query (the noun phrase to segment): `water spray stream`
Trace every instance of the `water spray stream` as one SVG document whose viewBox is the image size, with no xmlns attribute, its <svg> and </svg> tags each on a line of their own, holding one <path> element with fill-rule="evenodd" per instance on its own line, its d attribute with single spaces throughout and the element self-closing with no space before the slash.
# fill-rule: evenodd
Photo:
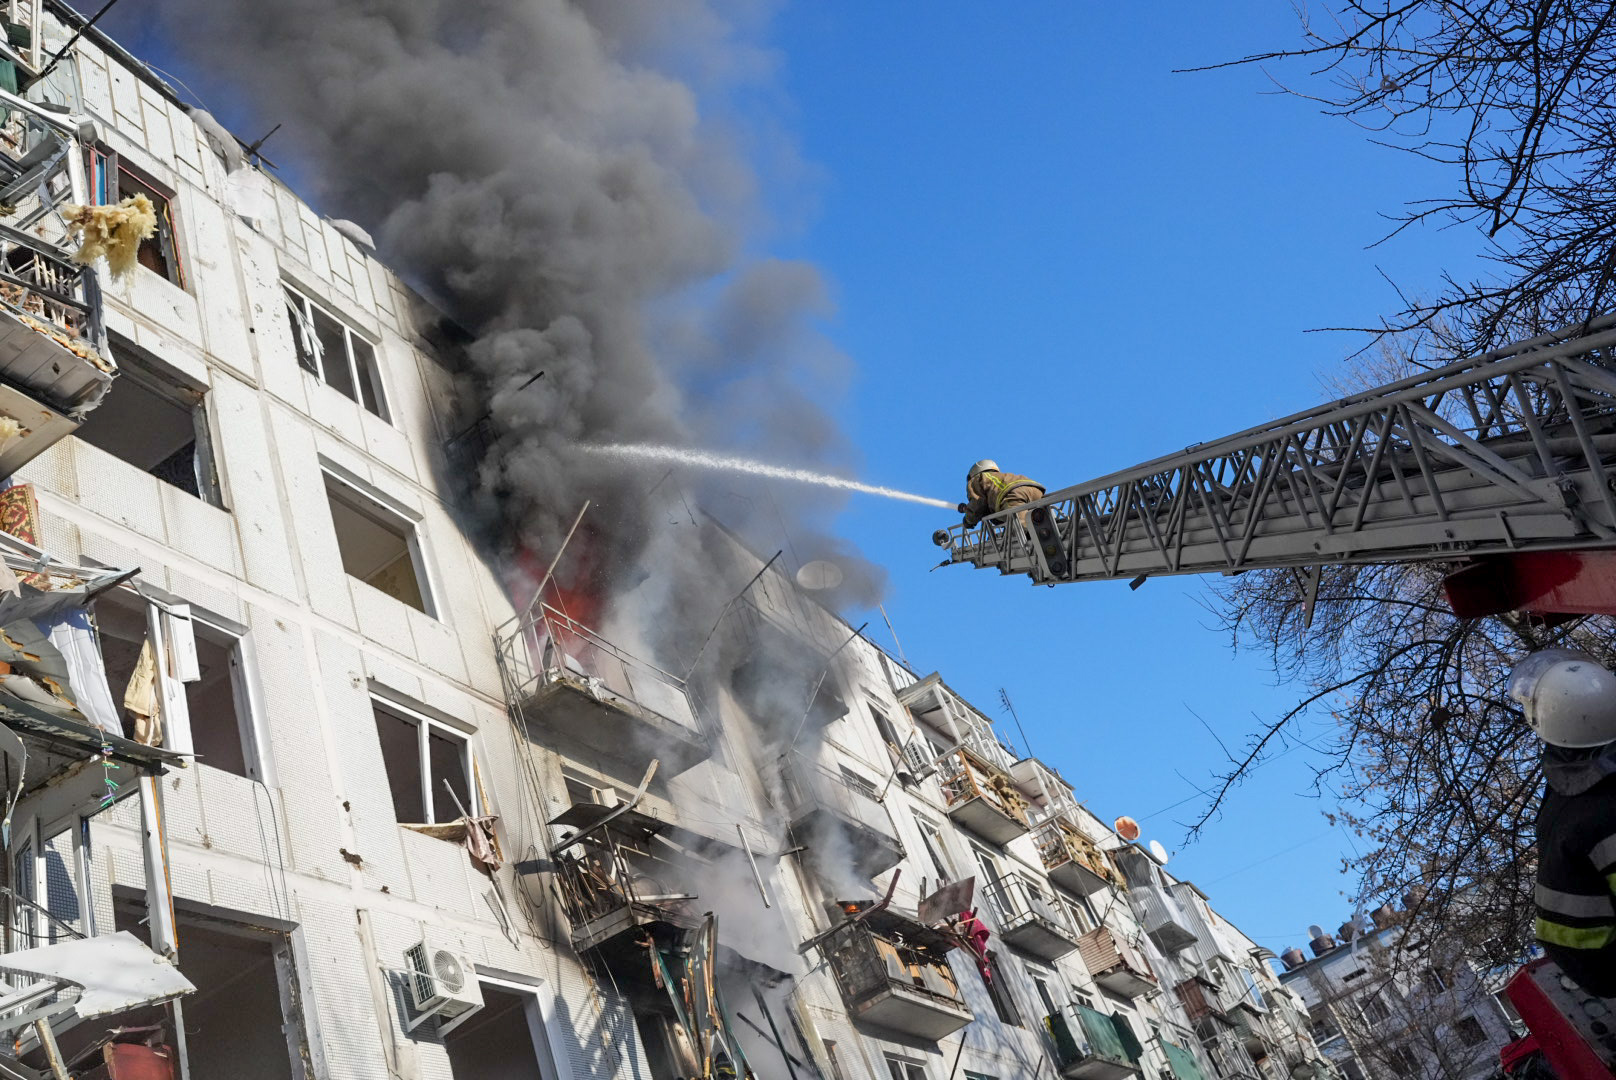
<svg viewBox="0 0 1616 1080">
<path fill-rule="evenodd" d="M 727 455 L 669 446 L 642 444 L 586 444 L 580 447 L 585 451 L 626 459 L 681 464 L 692 467 L 749 474 L 843 490 L 855 491 L 914 503 L 951 509 L 954 504 L 941 500 L 805 469 L 785 467 Z"/>
</svg>

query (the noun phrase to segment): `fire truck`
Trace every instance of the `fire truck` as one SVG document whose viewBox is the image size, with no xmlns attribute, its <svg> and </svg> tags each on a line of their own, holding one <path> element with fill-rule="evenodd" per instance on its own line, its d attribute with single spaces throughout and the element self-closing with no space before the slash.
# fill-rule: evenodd
<svg viewBox="0 0 1616 1080">
<path fill-rule="evenodd" d="M 1528 611 L 1551 621 L 1579 614 L 1616 614 L 1616 314 L 1430 370 L 1046 495 L 1036 502 L 933 533 L 948 565 L 962 564 L 1048 584 L 1125 579 L 1135 587 L 1156 576 L 1294 567 L 1304 584 L 1304 624 L 1310 622 L 1323 566 L 1426 560 L 1454 565 L 1443 581 L 1448 604 L 1462 618 Z M 1589 996 L 1545 958 L 1516 971 L 1506 990 L 1531 1035 L 1505 1050 L 1501 1064 L 1511 1078 L 1616 1078 L 1616 1002 Z"/>
</svg>

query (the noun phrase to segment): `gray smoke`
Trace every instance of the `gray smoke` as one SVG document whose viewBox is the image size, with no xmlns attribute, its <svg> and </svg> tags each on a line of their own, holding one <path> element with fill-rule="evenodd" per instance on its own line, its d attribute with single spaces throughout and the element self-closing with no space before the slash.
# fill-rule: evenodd
<svg viewBox="0 0 1616 1080">
<path fill-rule="evenodd" d="M 497 441 L 482 465 L 477 506 L 498 547 L 550 554 L 585 498 L 595 500 L 585 535 L 593 587 L 615 597 L 638 583 L 627 574 L 683 504 L 708 502 L 724 520 L 793 534 L 804 561 L 836 549 L 810 522 L 841 505 L 838 500 L 783 490 L 783 515 L 772 489 L 679 478 L 659 485 L 660 469 L 580 455 L 579 441 L 676 443 L 766 451 L 772 459 L 844 468 L 851 464 L 845 440 L 821 404 L 846 378 L 848 363 L 813 330 L 829 307 L 824 283 L 809 265 L 742 258 L 747 226 L 760 216 L 759 179 L 745 159 L 747 132 L 733 103 L 767 85 L 772 59 L 753 42 L 769 11 L 765 3 L 694 0 L 646 4 L 544 0 L 165 0 L 162 11 L 170 40 L 225 94 L 238 97 L 254 131 L 283 121 L 276 158 L 292 157 L 325 214 L 355 220 L 376 235 L 382 256 L 471 331 L 468 417 L 491 409 Z M 687 557 L 662 560 L 666 596 L 701 595 L 708 584 L 694 543 Z M 843 598 L 871 599 L 880 576 L 847 550 L 835 550 L 849 571 Z"/>
</svg>

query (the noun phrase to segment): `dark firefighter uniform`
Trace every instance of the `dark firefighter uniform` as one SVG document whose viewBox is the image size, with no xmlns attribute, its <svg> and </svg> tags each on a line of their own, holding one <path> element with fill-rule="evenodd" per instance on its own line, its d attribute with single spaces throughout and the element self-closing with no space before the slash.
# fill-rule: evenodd
<svg viewBox="0 0 1616 1080">
<path fill-rule="evenodd" d="M 967 502 L 964 513 L 964 524 L 968 527 L 974 526 L 983 518 L 1011 507 L 1042 499 L 1046 493 L 1044 487 L 1024 476 L 985 469 L 967 481 Z"/>
<path fill-rule="evenodd" d="M 1538 875 L 1535 896 L 1537 912 L 1536 935 L 1551 958 L 1589 993 L 1616 998 L 1616 746 L 1615 742 L 1590 755 L 1547 746 L 1544 761 L 1547 788 L 1537 817 Z"/>
</svg>

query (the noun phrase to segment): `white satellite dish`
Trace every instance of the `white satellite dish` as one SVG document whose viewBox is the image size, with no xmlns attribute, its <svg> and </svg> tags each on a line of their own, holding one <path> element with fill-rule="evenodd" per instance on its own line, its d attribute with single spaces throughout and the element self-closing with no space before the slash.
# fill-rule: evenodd
<svg viewBox="0 0 1616 1080">
<path fill-rule="evenodd" d="M 834 563 L 824 560 L 813 560 L 800 567 L 796 574 L 796 580 L 799 586 L 810 591 L 819 591 L 833 589 L 840 585 L 844 579 L 843 571 Z"/>
<path fill-rule="evenodd" d="M 1160 865 L 1166 865 L 1169 859 L 1169 854 L 1159 840 L 1151 840 L 1148 844 L 1148 848 L 1152 857 Z"/>
</svg>

